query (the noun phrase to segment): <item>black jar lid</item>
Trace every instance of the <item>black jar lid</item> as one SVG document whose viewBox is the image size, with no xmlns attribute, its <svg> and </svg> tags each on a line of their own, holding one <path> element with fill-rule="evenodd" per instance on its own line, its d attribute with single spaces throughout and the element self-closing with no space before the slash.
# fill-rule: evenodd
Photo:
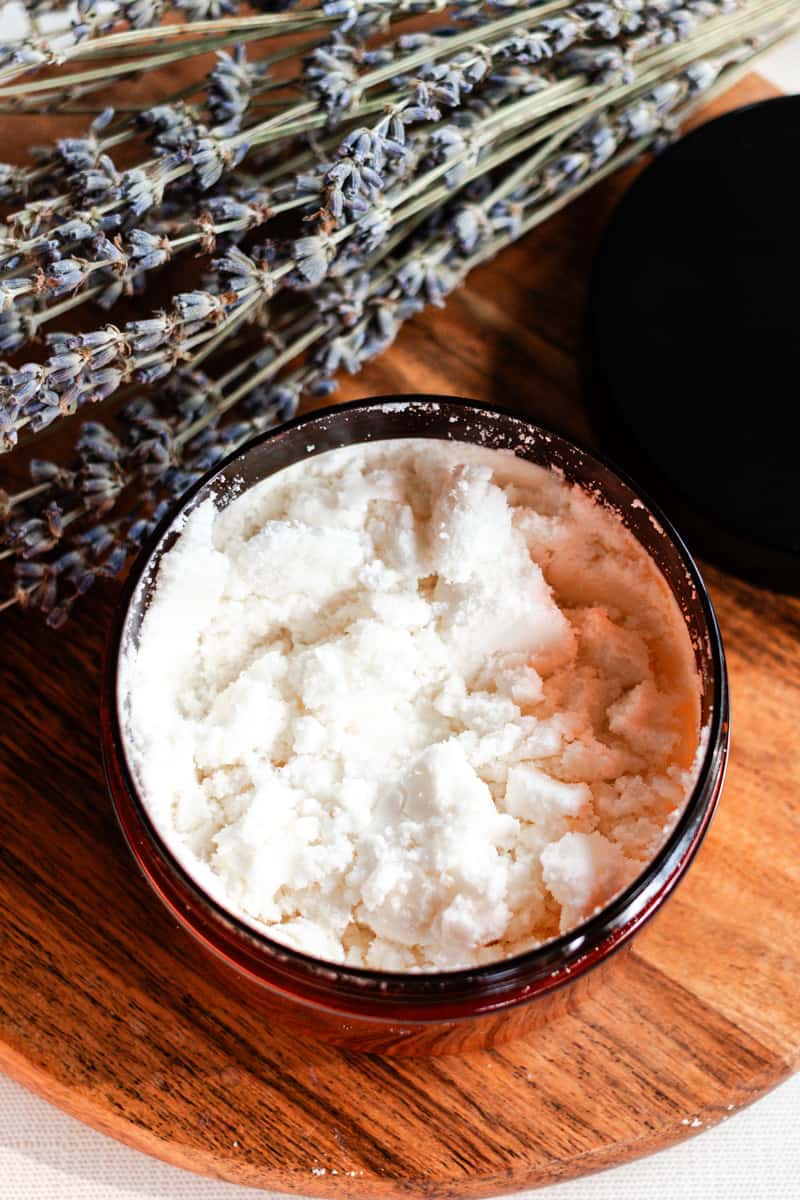
<svg viewBox="0 0 800 1200">
<path fill-rule="evenodd" d="M 800 470 L 800 178 L 800 96 L 787 96 L 748 106 L 707 123 L 666 149 L 636 180 L 615 211 L 594 263 L 588 311 L 589 389 L 592 418 L 601 444 L 657 497 L 696 552 L 758 583 L 800 592 Z"/>
</svg>

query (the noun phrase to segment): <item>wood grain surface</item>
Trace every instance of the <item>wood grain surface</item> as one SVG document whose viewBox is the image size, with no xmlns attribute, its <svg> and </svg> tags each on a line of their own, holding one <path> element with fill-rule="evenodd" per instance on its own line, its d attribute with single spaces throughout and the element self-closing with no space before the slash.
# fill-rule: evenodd
<svg viewBox="0 0 800 1200">
<path fill-rule="evenodd" d="M 461 1058 L 391 1060 L 347 1054 L 313 1043 L 302 1044 L 233 1003 L 207 977 L 191 940 L 170 920 L 135 869 L 116 828 L 102 780 L 96 727 L 101 649 L 116 595 L 115 586 L 88 598 L 79 618 L 60 635 L 14 612 L 3 617 L 0 663 L 3 708 L 0 728 L 0 1066 L 78 1118 L 143 1150 L 190 1169 L 261 1187 L 326 1196 L 480 1196 L 573 1176 L 648 1153 L 726 1119 L 796 1068 L 800 1059 L 800 853 L 800 764 L 796 733 L 800 702 L 800 601 L 759 591 L 713 570 L 707 571 L 727 646 L 733 697 L 733 750 L 728 782 L 710 835 L 683 885 L 596 994 L 529 1039 Z M 507 404 L 584 438 L 589 432 L 578 400 L 581 315 L 592 250 L 626 178 L 597 190 L 475 275 L 446 307 L 412 323 L 392 351 L 343 388 L 342 398 L 396 391 L 456 392 Z M 763 82 L 752 76 L 721 104 L 726 108 L 769 93 Z"/>
</svg>

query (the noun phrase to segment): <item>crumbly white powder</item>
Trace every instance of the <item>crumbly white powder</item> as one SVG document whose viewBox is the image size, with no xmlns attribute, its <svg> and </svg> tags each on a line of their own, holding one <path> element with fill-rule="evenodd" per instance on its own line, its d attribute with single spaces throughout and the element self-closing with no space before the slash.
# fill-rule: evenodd
<svg viewBox="0 0 800 1200">
<path fill-rule="evenodd" d="M 195 510 L 160 566 L 154 598 L 143 622 L 138 650 L 128 651 L 121 676 L 129 757 L 156 827 L 202 886 L 275 939 L 323 959 L 388 970 L 445 970 L 499 960 L 573 927 L 633 880 L 663 841 L 688 794 L 698 742 L 699 688 L 689 635 L 675 600 L 653 562 L 615 515 L 558 475 L 501 452 L 450 442 L 411 439 L 331 451 L 276 474 L 218 511 L 210 499 Z"/>
</svg>

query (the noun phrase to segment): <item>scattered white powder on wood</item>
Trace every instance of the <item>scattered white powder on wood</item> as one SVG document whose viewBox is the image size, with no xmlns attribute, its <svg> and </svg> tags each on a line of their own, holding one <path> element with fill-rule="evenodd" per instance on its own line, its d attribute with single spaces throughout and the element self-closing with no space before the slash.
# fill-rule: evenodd
<svg viewBox="0 0 800 1200">
<path fill-rule="evenodd" d="M 615 515 L 558 476 L 500 451 L 414 438 L 331 451 L 270 477 L 217 512 L 210 499 L 197 508 L 161 564 L 155 594 L 143 623 L 139 647 L 124 659 L 120 688 L 128 707 L 127 750 L 148 808 L 161 833 L 204 889 L 280 941 L 323 959 L 388 970 L 442 970 L 496 961 L 571 928 L 606 902 L 639 873 L 670 831 L 691 786 L 699 723 L 699 688 L 689 636 L 677 604 L 651 559 Z"/>
</svg>

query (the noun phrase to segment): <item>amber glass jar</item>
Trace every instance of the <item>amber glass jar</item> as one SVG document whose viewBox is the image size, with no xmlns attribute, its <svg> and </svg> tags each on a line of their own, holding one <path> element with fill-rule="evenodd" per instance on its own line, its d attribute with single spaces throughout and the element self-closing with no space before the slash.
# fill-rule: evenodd
<svg viewBox="0 0 800 1200">
<path fill-rule="evenodd" d="M 319 411 L 254 440 L 198 483 L 159 529 L 136 563 L 127 583 L 108 646 L 102 708 L 104 766 L 116 814 L 135 859 L 162 902 L 205 950 L 222 986 L 298 1032 L 354 1049 L 398 1054 L 462 1052 L 522 1034 L 579 1000 L 585 988 L 599 983 L 616 955 L 665 902 L 692 860 L 711 820 L 722 787 L 728 746 L 729 708 L 724 655 L 714 613 L 699 571 L 670 523 L 609 465 L 571 443 L 511 413 L 447 396 L 384 397 Z M 176 520 L 211 494 L 220 508 L 231 497 L 231 481 L 236 479 L 237 495 L 273 473 L 313 454 L 352 443 L 407 437 L 445 438 L 512 450 L 529 461 L 561 470 L 567 480 L 590 490 L 595 499 L 612 507 L 657 564 L 681 607 L 694 647 L 701 689 L 701 721 L 707 735 L 697 782 L 668 840 L 636 880 L 602 910 L 573 931 L 527 953 L 481 968 L 434 974 L 389 973 L 329 964 L 279 944 L 226 910 L 199 887 L 178 862 L 152 824 L 126 760 L 118 682 L 119 655 L 136 640 L 161 555 L 176 539 Z"/>
</svg>

